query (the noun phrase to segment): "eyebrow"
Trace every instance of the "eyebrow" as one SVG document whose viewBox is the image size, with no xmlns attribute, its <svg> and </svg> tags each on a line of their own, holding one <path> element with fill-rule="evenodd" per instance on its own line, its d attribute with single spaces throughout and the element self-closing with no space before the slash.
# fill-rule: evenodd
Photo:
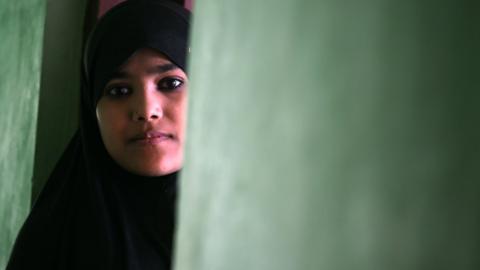
<svg viewBox="0 0 480 270">
<path fill-rule="evenodd" d="M 167 63 L 169 64 L 157 65 L 155 66 L 147 69 L 146 72 L 147 75 L 161 74 L 172 70 L 178 69 L 179 67 L 172 63 Z M 125 79 L 130 77 L 131 75 L 127 72 L 120 70 L 114 72 L 110 78 L 110 80 L 117 79 Z"/>
</svg>

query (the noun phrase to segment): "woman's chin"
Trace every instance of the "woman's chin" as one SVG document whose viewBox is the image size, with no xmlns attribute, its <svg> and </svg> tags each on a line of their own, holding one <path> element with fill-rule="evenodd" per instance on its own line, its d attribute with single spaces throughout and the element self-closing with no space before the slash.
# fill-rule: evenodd
<svg viewBox="0 0 480 270">
<path fill-rule="evenodd" d="M 152 177 L 167 175 L 180 170 L 181 166 L 180 162 L 173 162 L 162 161 L 154 163 L 131 164 L 125 164 L 124 168 L 128 171 L 135 174 L 143 176 Z"/>
</svg>

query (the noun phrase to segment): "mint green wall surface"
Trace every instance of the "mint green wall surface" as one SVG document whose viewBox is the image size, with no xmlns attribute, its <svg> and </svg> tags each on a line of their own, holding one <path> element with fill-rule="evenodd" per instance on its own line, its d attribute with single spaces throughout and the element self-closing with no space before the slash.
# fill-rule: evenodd
<svg viewBox="0 0 480 270">
<path fill-rule="evenodd" d="M 189 117 L 186 162 L 182 176 L 175 270 L 375 270 L 480 269 L 480 22 L 478 1 L 369 0 L 365 1 L 312 0 L 197 0 L 191 48 Z"/>
<path fill-rule="evenodd" d="M 78 116 L 80 85 L 80 74 L 83 37 L 83 29 L 86 5 L 87 1 L 83 0 L 66 1 L 62 0 L 48 0 L 45 21 L 45 31 L 39 105 L 36 149 L 35 150 L 35 161 L 32 197 L 35 200 L 65 148 L 72 135 L 78 126 Z"/>
<path fill-rule="evenodd" d="M 30 208 L 31 184 L 33 168 L 40 77 L 42 44 L 44 24 L 45 0 L 0 0 L 0 95 L 0 125 L 1 129 L 0 144 L 0 269 L 4 269 L 13 243 L 20 228 Z"/>
</svg>

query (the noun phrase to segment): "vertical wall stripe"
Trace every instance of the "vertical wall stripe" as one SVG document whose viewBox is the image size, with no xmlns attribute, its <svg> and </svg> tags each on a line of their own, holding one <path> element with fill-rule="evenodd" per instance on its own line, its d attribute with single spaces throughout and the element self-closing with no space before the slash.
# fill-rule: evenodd
<svg viewBox="0 0 480 270">
<path fill-rule="evenodd" d="M 35 138 L 40 80 L 42 47 L 46 0 L 18 0 L 14 1 L 0 0 L 0 7 L 0 58 L 2 62 L 0 66 L 0 126 L 2 130 L 0 138 L 0 269 L 4 269 L 16 236 L 30 208 L 31 185 L 34 157 Z"/>
<path fill-rule="evenodd" d="M 80 86 L 80 73 L 83 35 L 86 1 L 82 0 L 69 1 L 57 0 L 50 0 L 47 5 L 42 66 L 40 99 L 38 116 L 37 139 L 35 154 L 35 168 L 34 172 L 32 198 L 35 199 L 45 183 L 74 132 L 78 127 L 78 117 Z"/>
</svg>

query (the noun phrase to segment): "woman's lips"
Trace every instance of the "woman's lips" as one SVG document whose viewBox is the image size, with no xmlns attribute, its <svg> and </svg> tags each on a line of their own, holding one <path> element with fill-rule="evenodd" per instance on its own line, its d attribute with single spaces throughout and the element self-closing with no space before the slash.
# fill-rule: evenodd
<svg viewBox="0 0 480 270">
<path fill-rule="evenodd" d="M 161 143 L 165 141 L 173 139 L 173 135 L 171 134 L 159 131 L 150 131 L 146 132 L 143 132 L 138 134 L 130 139 L 130 142 L 137 144 L 146 145 L 153 145 Z"/>
</svg>

